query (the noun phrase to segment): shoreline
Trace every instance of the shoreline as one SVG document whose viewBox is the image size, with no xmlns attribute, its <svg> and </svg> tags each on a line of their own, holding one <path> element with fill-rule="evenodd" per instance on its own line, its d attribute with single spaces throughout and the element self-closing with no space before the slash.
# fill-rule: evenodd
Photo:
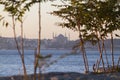
<svg viewBox="0 0 120 80">
<path fill-rule="evenodd" d="M 70 72 L 49 72 L 51 73 L 41 74 L 44 76 L 41 78 L 44 78 L 44 80 L 120 80 L 120 72 L 110 73 L 104 73 L 98 74 L 92 73 L 86 74 L 82 73 Z M 23 76 L 21 75 L 16 75 L 12 76 L 6 76 L 4 77 L 0 76 L 0 80 L 23 80 Z M 33 74 L 30 74 L 29 76 L 28 74 L 29 80 L 33 80 Z"/>
</svg>

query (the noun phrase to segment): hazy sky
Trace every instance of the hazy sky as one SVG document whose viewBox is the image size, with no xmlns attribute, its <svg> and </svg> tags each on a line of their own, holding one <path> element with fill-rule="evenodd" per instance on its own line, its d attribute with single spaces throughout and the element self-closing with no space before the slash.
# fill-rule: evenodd
<svg viewBox="0 0 120 80">
<path fill-rule="evenodd" d="M 49 39 L 47 38 L 52 38 L 52 36 L 53 32 L 57 34 L 55 35 L 61 34 L 65 34 L 66 32 L 66 35 L 70 34 L 71 36 L 70 38 L 73 40 L 78 39 L 78 35 L 77 32 L 75 32 L 66 28 L 61 28 L 61 27 L 56 25 L 55 23 L 58 22 L 60 22 L 60 18 L 57 17 L 49 14 L 48 13 L 54 10 L 56 10 L 56 8 L 51 6 L 51 3 L 54 3 L 52 2 L 45 2 L 47 3 L 42 3 L 41 8 L 42 23 L 41 27 L 42 25 L 42 39 L 44 38 Z M 25 37 L 30 38 L 37 38 L 38 36 L 38 6 L 37 4 L 33 6 L 29 12 L 27 12 L 24 18 L 24 33 Z M 6 28 L 1 26 L 0 31 L 0 33 L 2 36 L 11 37 L 13 36 L 12 28 L 10 27 Z M 20 24 L 17 24 L 17 31 L 19 37 L 20 29 Z M 0 14 L 5 14 L 3 15 L 7 16 L 7 14 L 2 12 L 2 8 L 0 5 Z M 11 18 L 6 17 L 8 18 L 6 20 L 10 22 L 8 23 L 13 23 L 11 22 Z M 54 2 L 55 3 L 59 4 L 61 2 Z"/>
</svg>

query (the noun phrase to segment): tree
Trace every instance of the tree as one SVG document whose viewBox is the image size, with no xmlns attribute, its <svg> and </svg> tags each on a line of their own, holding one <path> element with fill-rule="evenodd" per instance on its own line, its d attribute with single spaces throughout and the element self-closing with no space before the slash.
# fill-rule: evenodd
<svg viewBox="0 0 120 80">
<path fill-rule="evenodd" d="M 114 0 L 108 0 L 110 1 L 106 2 L 106 6 L 105 9 L 107 12 L 108 13 L 104 16 L 108 17 L 104 20 L 106 20 L 106 28 L 108 28 L 107 32 L 111 35 L 111 49 L 112 59 L 112 63 L 113 69 L 115 65 L 114 60 L 114 48 L 113 44 L 114 46 L 113 39 L 113 35 L 114 31 L 119 30 L 120 30 L 120 4 L 119 6 L 117 0 L 112 1 Z M 109 7 L 109 8 L 108 9 L 108 7 Z"/>
<path fill-rule="evenodd" d="M 30 9 L 28 8 L 32 6 L 31 5 L 27 5 L 28 3 L 28 1 L 24 0 L 17 1 L 15 0 L 8 0 L 4 1 L 0 1 L 0 4 L 4 5 L 4 11 L 8 12 L 11 18 L 12 18 L 12 22 L 13 30 L 14 38 L 18 52 L 20 56 L 22 63 L 24 74 L 24 79 L 27 80 L 28 80 L 26 68 L 24 58 L 24 46 L 23 42 L 24 44 L 23 33 L 23 18 L 26 11 Z M 15 24 L 18 20 L 21 24 L 21 46 L 18 45 L 18 42 L 16 36 L 16 25 Z M 8 26 L 7 24 L 6 26 Z"/>
<path fill-rule="evenodd" d="M 57 11 L 53 11 L 52 14 L 56 16 L 60 17 L 64 20 L 65 20 L 64 22 L 57 24 L 60 26 L 69 28 L 75 30 L 79 32 L 80 43 L 83 54 L 85 66 L 88 66 L 87 65 L 87 60 L 85 51 L 84 46 L 85 41 L 89 41 L 93 44 L 96 44 L 97 42 L 99 52 L 100 54 L 100 58 L 97 63 L 97 70 L 99 67 L 99 65 L 102 59 L 103 68 L 105 72 L 105 68 L 104 60 L 102 54 L 103 56 L 103 50 L 105 50 L 104 40 L 107 39 L 109 34 L 111 34 L 111 42 L 112 48 L 111 46 L 112 56 L 112 63 L 114 68 L 114 62 L 113 45 L 113 32 L 120 29 L 120 6 L 119 2 L 116 1 L 118 0 L 103 0 L 105 1 L 99 0 L 87 0 L 89 1 L 81 0 L 70 0 L 64 5 L 53 5 L 59 8 L 61 9 Z M 106 61 L 108 62 L 107 58 L 107 54 L 106 57 Z M 100 44 L 101 40 L 102 41 L 102 45 L 101 46 L 101 42 Z M 87 67 L 85 67 L 87 72 Z M 119 34 L 114 34 L 117 35 Z"/>
<path fill-rule="evenodd" d="M 38 18 L 39 18 L 39 27 L 38 28 L 39 29 L 39 32 L 38 32 L 38 46 L 37 46 L 37 51 L 35 51 L 36 53 L 35 53 L 35 62 L 34 62 L 34 80 L 36 80 L 36 72 L 37 72 L 37 68 L 39 68 L 39 59 L 40 59 L 40 57 L 44 57 L 41 55 L 41 53 L 40 53 L 40 48 L 41 48 L 41 4 L 42 2 L 46 2 L 46 1 L 52 1 L 52 0 L 31 0 L 31 2 L 28 5 L 30 4 L 31 5 L 31 4 L 35 4 L 38 3 Z M 40 73 L 39 76 L 38 76 L 39 80 L 40 80 Z M 39 71 L 39 73 L 42 71 Z M 41 70 L 39 69 L 39 70 Z"/>
<path fill-rule="evenodd" d="M 115 65 L 114 60 L 114 53 L 113 49 L 114 51 L 113 47 L 114 49 L 113 43 L 114 45 L 113 40 L 113 34 L 116 30 L 120 30 L 120 19 L 119 21 L 120 17 L 120 12 L 119 14 L 120 10 L 120 6 L 118 2 L 117 1 L 117 0 L 112 1 L 114 0 L 108 0 L 107 2 L 107 0 L 104 2 L 100 1 L 99 4 L 100 7 L 98 11 L 99 13 L 98 14 L 99 18 L 104 19 L 102 21 L 105 23 L 102 23 L 106 25 L 102 27 L 105 27 L 104 32 L 104 34 L 108 34 L 106 35 L 110 34 L 111 36 L 111 47 L 112 61 L 113 69 Z M 107 14 L 102 14 L 105 13 Z"/>
<path fill-rule="evenodd" d="M 100 53 L 100 58 L 97 62 L 96 64 L 96 68 L 99 68 L 99 65 L 102 59 L 102 63 L 104 71 L 105 71 L 105 67 L 104 69 L 105 66 L 103 58 L 103 53 L 102 48 L 100 42 L 103 38 L 104 39 L 106 34 L 103 35 L 102 32 L 103 34 L 103 29 L 102 24 L 103 26 L 103 20 L 100 20 L 102 19 L 98 17 L 97 8 L 98 10 L 98 4 L 96 3 L 99 3 L 95 0 L 89 0 L 86 4 L 86 10 L 88 11 L 88 15 L 85 20 L 85 23 L 84 23 L 86 26 L 85 30 L 86 28 L 87 31 L 86 35 L 85 35 L 86 37 L 87 35 L 86 40 L 90 41 L 94 44 L 97 44 L 99 53 Z"/>
<path fill-rule="evenodd" d="M 107 39 L 108 35 L 111 34 L 111 47 L 112 59 L 113 69 L 114 67 L 114 61 L 113 46 L 113 32 L 116 32 L 114 31 L 119 30 L 120 26 L 120 6 L 118 2 L 116 1 L 118 0 L 113 0 L 115 1 L 111 0 L 97 1 L 89 0 L 89 1 L 87 6 L 92 15 L 91 14 L 90 20 L 89 18 L 87 22 L 86 20 L 87 29 L 88 28 L 90 32 L 94 32 L 93 34 L 95 35 L 96 39 L 98 39 L 97 43 L 99 41 L 105 40 L 103 39 Z M 99 63 L 99 65 L 102 58 L 102 54 L 101 55 L 101 59 L 100 57 Z M 102 49 L 101 51 L 100 49 L 100 43 L 99 46 L 100 53 L 102 53 Z M 92 38 L 94 37 L 91 37 L 91 33 L 90 36 L 90 38 Z M 102 62 L 103 64 L 103 59 Z"/>
<path fill-rule="evenodd" d="M 59 8 L 61 9 L 57 11 L 53 11 L 52 14 L 61 18 L 66 21 L 62 22 L 63 23 L 58 23 L 59 26 L 66 27 L 73 30 L 78 31 L 79 35 L 80 42 L 79 45 L 80 49 L 82 52 L 83 57 L 84 61 L 85 68 L 85 72 L 89 72 L 89 67 L 86 53 L 84 43 L 85 43 L 83 39 L 83 37 L 85 36 L 81 35 L 86 33 L 86 30 L 83 28 L 85 27 L 84 24 L 85 15 L 87 14 L 85 10 L 84 9 L 84 3 L 82 3 L 82 0 L 77 1 L 79 0 L 71 0 L 66 3 L 70 3 L 67 5 L 68 4 L 62 5 L 53 5 Z"/>
<path fill-rule="evenodd" d="M 50 1 L 52 0 L 28 0 L 30 1 L 24 0 L 19 0 L 21 1 L 13 0 L 7 0 L 5 1 L 0 1 L 0 5 L 1 4 L 5 6 L 4 9 L 6 11 L 11 15 L 13 24 L 13 29 L 14 37 L 17 49 L 22 61 L 24 71 L 25 79 L 25 80 L 29 79 L 27 78 L 27 74 L 24 60 L 24 46 L 23 42 L 24 44 L 23 33 L 23 18 L 26 11 L 29 11 L 31 6 L 37 3 L 39 4 L 39 9 L 38 7 L 39 13 L 38 13 L 39 15 L 39 29 L 38 40 L 37 53 L 35 50 L 36 54 L 35 52 L 35 58 L 34 71 L 35 69 L 34 74 L 34 80 L 36 80 L 36 73 L 39 63 L 38 64 L 39 60 L 39 57 L 42 56 L 40 53 L 41 36 L 41 14 L 40 10 L 41 4 L 40 6 L 41 2 Z M 18 42 L 16 36 L 16 32 L 15 27 L 16 29 L 15 21 L 18 20 L 21 24 L 21 48 L 18 44 Z"/>
</svg>

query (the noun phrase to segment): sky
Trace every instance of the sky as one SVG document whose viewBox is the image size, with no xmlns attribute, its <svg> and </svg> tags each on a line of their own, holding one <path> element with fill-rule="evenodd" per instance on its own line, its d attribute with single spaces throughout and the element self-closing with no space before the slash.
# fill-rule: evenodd
<svg viewBox="0 0 120 80">
<path fill-rule="evenodd" d="M 61 22 L 62 20 L 56 16 L 50 15 L 49 12 L 51 12 L 55 10 L 56 10 L 56 8 L 50 5 L 53 4 L 60 4 L 60 2 L 58 1 L 54 1 L 56 2 L 50 2 L 42 3 L 41 6 L 41 19 L 42 35 L 42 39 L 52 39 L 53 33 L 57 35 L 62 34 L 68 36 L 70 33 L 70 38 L 71 40 L 75 40 L 78 39 L 78 33 L 69 29 L 65 28 L 63 28 L 59 26 L 56 25 L 56 22 Z M 38 38 L 38 4 L 34 5 L 33 7 L 31 7 L 30 11 L 25 14 L 24 19 L 24 36 L 27 38 Z M 13 37 L 13 32 L 12 27 L 8 26 L 7 28 L 2 26 L 1 24 L 0 26 L 0 35 L 6 37 Z M 12 22 L 10 17 L 8 17 L 8 14 L 3 12 L 3 10 L 2 12 L 3 6 L 0 6 L 0 14 L 4 15 L 6 18 L 5 20 L 9 22 L 12 26 Z M 20 25 L 21 24 L 17 23 L 16 30 L 18 37 L 20 34 Z"/>
</svg>

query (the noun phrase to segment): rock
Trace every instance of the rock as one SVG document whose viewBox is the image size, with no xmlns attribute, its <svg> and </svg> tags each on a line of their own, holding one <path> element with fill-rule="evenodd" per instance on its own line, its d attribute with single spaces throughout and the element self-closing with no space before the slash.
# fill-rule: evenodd
<svg viewBox="0 0 120 80">
<path fill-rule="evenodd" d="M 51 77 L 50 80 L 58 80 L 58 78 L 56 77 Z"/>
<path fill-rule="evenodd" d="M 72 73 L 68 72 L 69 73 L 62 73 L 58 72 L 60 73 L 56 72 L 58 73 L 53 72 L 55 73 L 51 73 L 41 74 L 44 76 L 44 80 L 120 80 L 120 73 L 116 72 L 118 73 L 110 73 L 96 74 L 88 74 L 74 73 L 70 72 Z M 5 77 L 0 77 L 0 80 L 23 80 L 23 76 L 19 75 L 15 76 Z M 33 75 L 29 75 L 29 80 L 33 80 Z"/>
</svg>

